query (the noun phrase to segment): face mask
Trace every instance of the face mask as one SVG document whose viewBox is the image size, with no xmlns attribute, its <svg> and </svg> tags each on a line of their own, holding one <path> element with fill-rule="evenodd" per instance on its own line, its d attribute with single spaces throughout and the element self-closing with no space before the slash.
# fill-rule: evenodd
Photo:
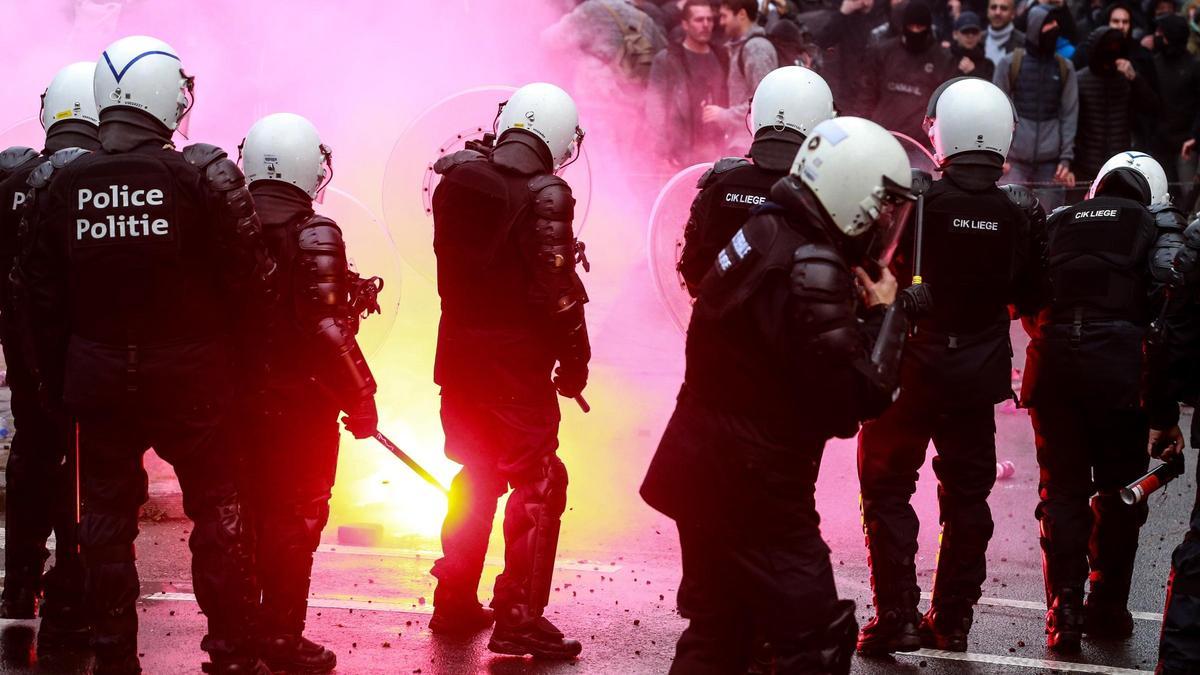
<svg viewBox="0 0 1200 675">
<path fill-rule="evenodd" d="M 903 34 L 902 41 L 906 49 L 913 53 L 920 53 L 925 51 L 932 44 L 933 38 L 931 29 L 927 28 L 926 30 L 918 32 L 913 32 L 906 29 Z"/>
<path fill-rule="evenodd" d="M 1049 53 L 1054 51 L 1056 47 L 1058 38 L 1062 32 L 1057 26 L 1049 31 L 1041 33 L 1038 44 L 1041 49 Z"/>
<path fill-rule="evenodd" d="M 1153 38 L 1153 47 L 1155 51 L 1167 51 L 1167 44 L 1163 35 L 1155 35 Z"/>
</svg>

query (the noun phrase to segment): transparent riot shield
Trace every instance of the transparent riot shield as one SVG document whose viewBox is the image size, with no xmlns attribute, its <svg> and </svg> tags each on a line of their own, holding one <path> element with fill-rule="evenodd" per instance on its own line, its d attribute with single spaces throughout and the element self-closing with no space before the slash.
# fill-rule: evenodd
<svg viewBox="0 0 1200 675">
<path fill-rule="evenodd" d="M 683 169 L 669 180 L 660 191 L 652 207 L 648 231 L 648 252 L 652 275 L 659 298 L 680 331 L 685 331 L 691 316 L 692 300 L 677 269 L 684 243 L 684 229 L 688 220 L 691 204 L 698 191 L 696 185 L 699 179 L 713 164 L 705 163 Z M 898 132 L 892 132 L 907 152 L 911 166 L 937 176 L 936 163 L 931 153 L 918 141 Z"/>
<path fill-rule="evenodd" d="M 364 354 L 370 357 L 380 352 L 396 322 L 401 295 L 401 260 L 389 231 L 362 202 L 349 193 L 331 186 L 326 192 L 324 203 L 314 205 L 319 213 L 336 221 L 342 231 L 351 268 L 364 278 L 378 276 L 384 279 L 383 288 L 378 297 L 381 313 L 372 315 L 360 323 L 358 340 Z"/>
<path fill-rule="evenodd" d="M 447 97 L 427 108 L 399 136 L 386 163 L 382 189 L 384 217 L 405 261 L 430 282 L 435 279 L 435 259 L 432 247 L 432 196 L 440 178 L 433 170 L 433 163 L 442 156 L 463 149 L 466 142 L 479 139 L 492 132 L 499 105 L 508 99 L 516 87 L 493 85 L 465 90 Z M 577 237 L 584 230 L 591 204 L 592 174 L 585 141 L 578 160 L 565 168 L 561 175 L 571 186 L 576 202 L 574 227 Z M 585 118 L 580 124 L 586 129 L 588 124 Z"/>
<path fill-rule="evenodd" d="M 713 164 L 701 163 L 684 169 L 671 178 L 660 191 L 651 209 L 648 233 L 649 262 L 657 293 L 661 301 L 680 331 L 686 331 L 692 308 L 692 300 L 677 269 L 684 245 L 684 230 L 687 223 L 692 202 L 698 193 L 697 182 Z"/>
<path fill-rule="evenodd" d="M 12 124 L 0 131 L 0 150 L 15 146 L 30 147 L 40 152 L 44 144 L 45 134 L 38 117 L 28 117 Z"/>
</svg>

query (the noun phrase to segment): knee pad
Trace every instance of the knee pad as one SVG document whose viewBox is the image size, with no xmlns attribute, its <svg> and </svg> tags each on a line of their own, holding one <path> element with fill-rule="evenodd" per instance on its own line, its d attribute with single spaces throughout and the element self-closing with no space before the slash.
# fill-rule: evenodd
<svg viewBox="0 0 1200 675">
<path fill-rule="evenodd" d="M 329 505 L 330 494 L 326 493 L 312 498 L 297 505 L 296 514 L 301 520 L 303 527 L 304 542 L 309 549 L 314 550 L 319 546 L 321 534 L 328 521 L 330 512 Z"/>
<path fill-rule="evenodd" d="M 542 504 L 543 514 L 555 517 L 561 516 L 566 507 L 566 489 L 568 485 L 568 475 L 566 467 L 556 455 L 551 454 L 543 458 L 539 463 L 524 474 L 515 478 L 513 482 L 514 489 L 521 493 L 524 501 L 528 503 Z"/>
<path fill-rule="evenodd" d="M 81 546 L 82 555 L 87 567 L 110 564 L 134 563 L 136 559 L 136 550 L 134 544 L 94 545 Z"/>
</svg>

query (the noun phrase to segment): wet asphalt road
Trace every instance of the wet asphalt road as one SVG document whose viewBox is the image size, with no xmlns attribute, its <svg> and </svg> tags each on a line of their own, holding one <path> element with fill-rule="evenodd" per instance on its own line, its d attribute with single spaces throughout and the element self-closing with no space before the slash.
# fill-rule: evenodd
<svg viewBox="0 0 1200 675">
<path fill-rule="evenodd" d="M 673 602 L 678 580 L 677 546 L 670 523 L 648 511 L 619 540 L 600 542 L 590 550 L 561 550 L 549 617 L 568 634 L 584 642 L 583 656 L 573 663 L 545 664 L 493 655 L 486 650 L 486 633 L 467 640 L 435 639 L 428 630 L 433 584 L 427 573 L 436 541 L 409 541 L 390 549 L 362 549 L 327 543 L 318 554 L 308 636 L 332 647 L 340 657 L 339 673 L 661 673 L 669 668 L 674 641 L 683 627 Z M 1015 462 L 1016 476 L 998 483 L 991 500 L 997 526 L 989 556 L 989 577 L 966 656 L 922 652 L 889 660 L 855 660 L 854 673 L 1132 672 L 1153 670 L 1171 549 L 1182 536 L 1195 489 L 1190 472 L 1153 500 L 1151 520 L 1143 531 L 1130 607 L 1137 613 L 1135 637 L 1120 643 L 1087 643 L 1082 656 L 1068 660 L 1045 651 L 1042 627 L 1042 584 L 1033 508 L 1036 497 L 1036 470 L 1027 416 L 1001 408 L 997 413 L 1001 456 Z M 191 596 L 185 544 L 187 522 L 144 523 L 138 548 L 143 581 L 140 648 L 147 673 L 198 673 L 203 620 Z M 870 618 L 868 578 L 857 509 L 852 441 L 838 441 L 827 450 L 818 496 L 840 591 L 858 602 L 860 624 Z M 9 622 L 0 629 L 3 672 L 86 672 L 87 656 L 37 660 L 32 646 L 37 622 Z M 916 500 L 923 524 L 918 564 L 923 585 L 927 590 L 935 560 L 937 529 L 932 473 L 927 462 Z M 484 599 L 498 568 L 500 551 L 494 546 L 482 587 Z M 569 511 L 564 528 L 581 515 Z"/>
</svg>

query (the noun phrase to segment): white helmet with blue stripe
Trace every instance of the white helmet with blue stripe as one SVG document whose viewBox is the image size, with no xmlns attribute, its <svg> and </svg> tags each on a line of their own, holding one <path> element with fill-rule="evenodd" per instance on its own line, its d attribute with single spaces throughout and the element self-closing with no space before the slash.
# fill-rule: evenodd
<svg viewBox="0 0 1200 675">
<path fill-rule="evenodd" d="M 1151 198 L 1150 207 L 1159 207 L 1172 204 L 1167 177 L 1163 168 L 1156 160 L 1146 153 L 1134 151 L 1125 151 L 1113 156 L 1100 169 L 1087 194 L 1088 199 L 1093 198 L 1097 187 L 1103 177 L 1110 172 L 1120 167 L 1127 167 L 1132 168 L 1142 174 L 1149 184 L 1151 191 Z"/>
<path fill-rule="evenodd" d="M 184 72 L 181 61 L 172 47 L 163 41 L 148 36 L 130 36 L 113 42 L 102 54 L 95 69 L 94 94 L 100 112 L 112 107 L 124 106 L 142 110 L 157 119 L 169 130 L 177 130 L 192 104 L 193 79 Z"/>
</svg>

